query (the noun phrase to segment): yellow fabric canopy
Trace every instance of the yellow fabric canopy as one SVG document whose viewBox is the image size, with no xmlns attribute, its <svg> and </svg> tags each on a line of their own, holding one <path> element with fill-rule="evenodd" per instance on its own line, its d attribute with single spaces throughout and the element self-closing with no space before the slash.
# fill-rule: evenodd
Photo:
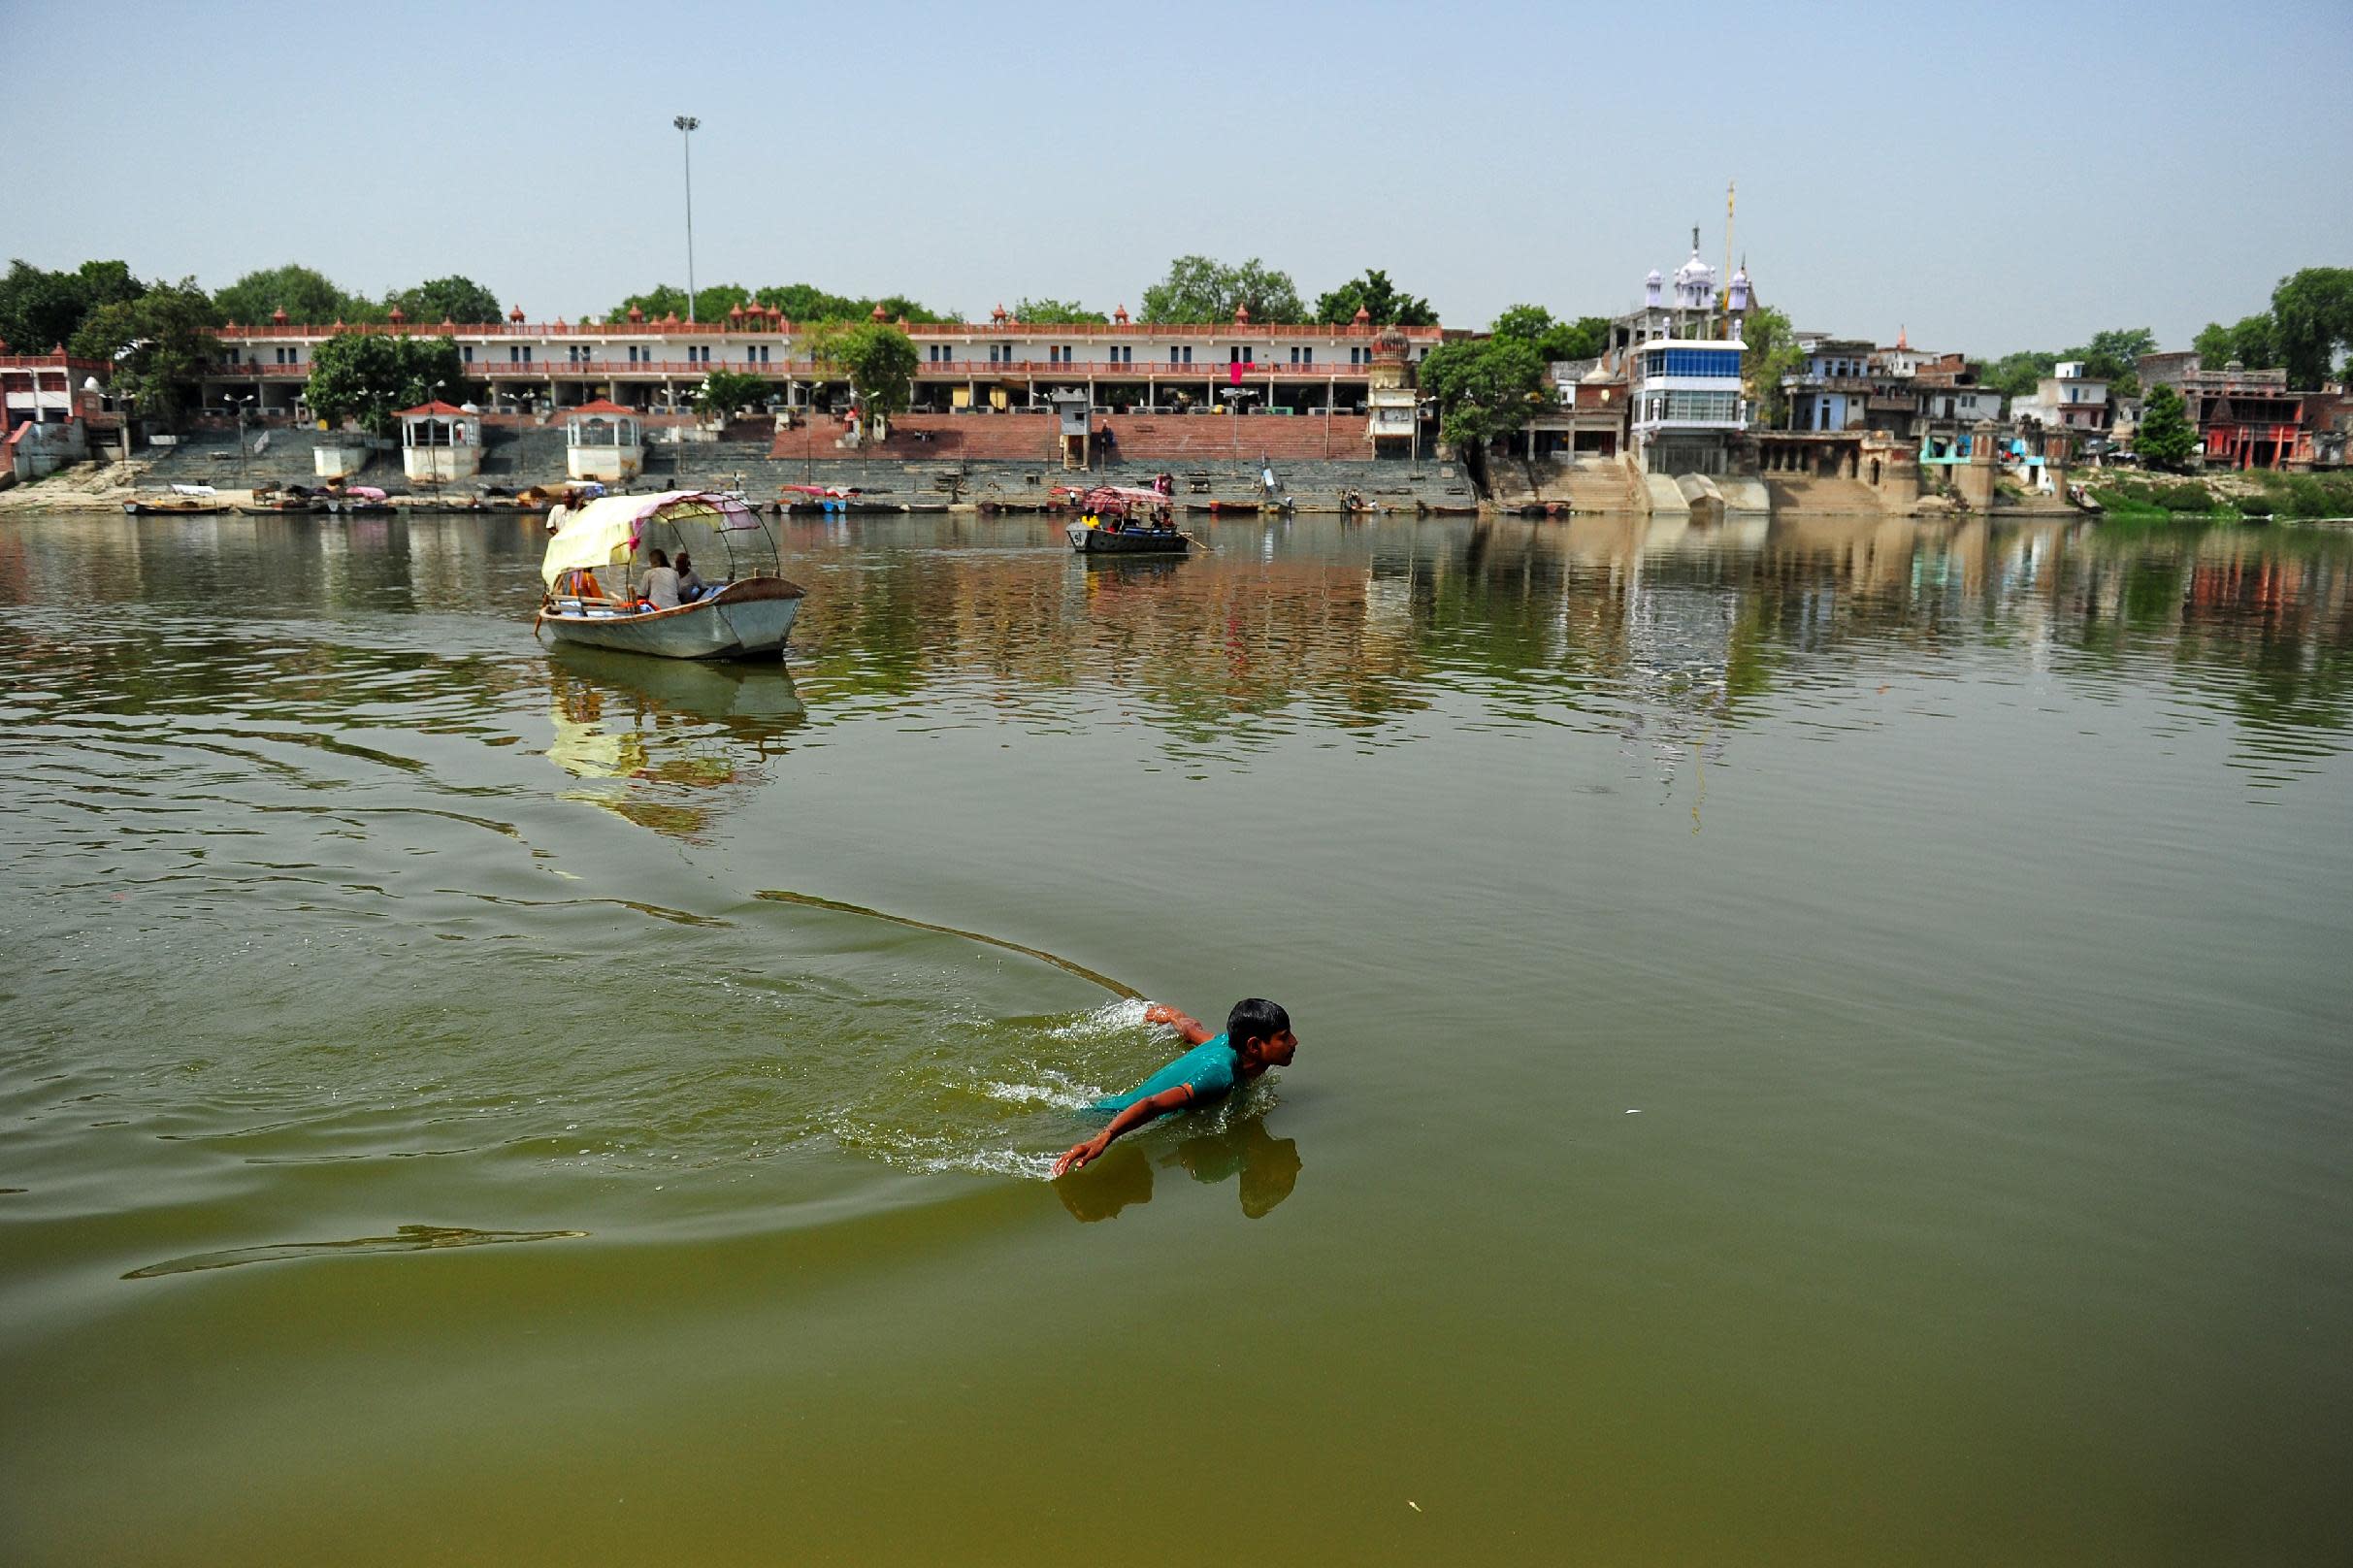
<svg viewBox="0 0 2353 1568">
<path fill-rule="evenodd" d="M 684 491 L 646 496 L 609 496 L 593 500 L 576 508 L 561 508 L 550 516 L 556 527 L 542 562 L 542 581 L 551 587 L 563 572 L 582 568 L 594 570 L 632 562 L 647 522 L 657 520 L 676 527 L 699 522 L 719 531 L 758 528 L 758 521 L 740 500 L 715 493 Z"/>
</svg>

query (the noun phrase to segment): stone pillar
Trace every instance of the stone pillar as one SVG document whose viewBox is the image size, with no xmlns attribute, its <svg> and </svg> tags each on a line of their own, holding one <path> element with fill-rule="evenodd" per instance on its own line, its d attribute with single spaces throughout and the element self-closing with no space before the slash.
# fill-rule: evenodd
<svg viewBox="0 0 2353 1568">
<path fill-rule="evenodd" d="M 1965 463 L 1954 466 L 1953 474 L 1955 489 L 1961 501 L 1973 509 L 1991 512 L 1995 490 L 1995 461 L 2001 427 L 1989 420 L 1980 420 L 1971 428 L 1971 452 Z"/>
</svg>

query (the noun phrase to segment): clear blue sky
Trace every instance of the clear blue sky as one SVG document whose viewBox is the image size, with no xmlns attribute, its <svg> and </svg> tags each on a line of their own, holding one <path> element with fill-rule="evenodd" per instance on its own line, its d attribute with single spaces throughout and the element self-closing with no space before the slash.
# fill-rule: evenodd
<svg viewBox="0 0 2353 1568">
<path fill-rule="evenodd" d="M 1027 295 L 1131 308 L 1177 253 L 1265 259 L 1313 296 L 1374 265 L 1467 327 L 1520 300 L 1569 315 L 1627 309 L 1647 269 L 1680 265 L 1696 222 L 1712 261 L 1723 250 L 1725 182 L 1739 181 L 1738 240 L 1763 297 L 1810 328 L 1981 353 L 2074 344 L 2102 327 L 2147 325 L 2175 346 L 2206 322 L 2261 310 L 2277 278 L 2304 265 L 2353 265 L 2353 4 L 1944 5 L 1677 4 L 1220 5 L 700 4 L 54 5 L 0 0 L 0 66 L 12 155 L 0 252 L 53 267 L 118 255 L 144 276 L 193 274 L 208 286 L 297 259 L 364 293 L 461 272 L 539 318 L 577 317 L 685 272 L 678 113 L 693 114 L 697 281 L 812 282 L 847 294 L 897 292 L 972 315 Z"/>
</svg>

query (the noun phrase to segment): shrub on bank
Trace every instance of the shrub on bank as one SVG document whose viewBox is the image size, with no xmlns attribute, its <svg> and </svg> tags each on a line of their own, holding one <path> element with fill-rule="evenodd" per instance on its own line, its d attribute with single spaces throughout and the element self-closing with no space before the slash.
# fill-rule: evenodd
<svg viewBox="0 0 2353 1568">
<path fill-rule="evenodd" d="M 2266 472 L 2249 474 L 2262 490 L 2261 503 L 2270 513 L 2290 518 L 2353 517 L 2353 474 L 2282 474 Z M 2242 504 L 2241 509 L 2252 512 L 2256 504 Z"/>
<path fill-rule="evenodd" d="M 2119 475 L 2092 492 L 2108 510 L 2126 513 L 2183 515 L 2206 515 L 2230 510 L 2219 503 L 2201 479 L 2167 480 Z"/>
</svg>

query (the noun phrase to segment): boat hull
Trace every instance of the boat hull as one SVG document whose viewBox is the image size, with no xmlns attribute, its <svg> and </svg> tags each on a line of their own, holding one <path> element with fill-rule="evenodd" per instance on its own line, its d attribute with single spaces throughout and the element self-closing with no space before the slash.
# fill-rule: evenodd
<svg viewBox="0 0 2353 1568">
<path fill-rule="evenodd" d="M 1083 554 L 1181 554 L 1189 548 L 1190 540 L 1179 531 L 1114 531 L 1098 528 L 1089 528 L 1083 522 L 1066 525 L 1065 534 L 1073 549 Z"/>
<path fill-rule="evenodd" d="M 216 516 L 228 513 L 232 508 L 227 505 L 220 503 L 201 503 L 186 505 L 137 503 L 123 503 L 125 514 L 136 516 Z"/>
<path fill-rule="evenodd" d="M 559 642 L 673 659 L 742 659 L 781 653 L 804 591 L 782 578 L 765 576 L 731 584 L 716 596 L 672 609 L 633 614 L 591 614 L 543 610 L 538 624 Z"/>
</svg>

